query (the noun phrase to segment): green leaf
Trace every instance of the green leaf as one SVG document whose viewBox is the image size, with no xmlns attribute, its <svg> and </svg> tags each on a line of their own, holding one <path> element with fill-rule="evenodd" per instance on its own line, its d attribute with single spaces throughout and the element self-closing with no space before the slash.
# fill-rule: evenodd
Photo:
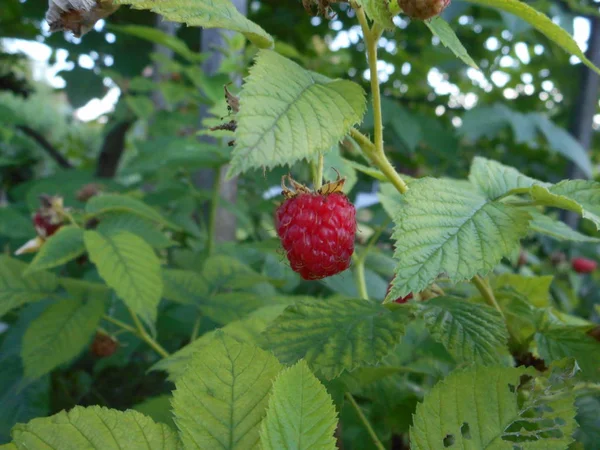
<svg viewBox="0 0 600 450">
<path fill-rule="evenodd" d="M 597 411 L 600 411 L 600 395 L 593 396 L 588 396 L 579 397 L 576 402 L 577 412 L 577 421 L 579 425 L 576 435 L 578 441 L 583 442 L 586 450 L 594 450 L 600 440 L 600 416 Z"/>
<path fill-rule="evenodd" d="M 468 65 L 476 69 L 480 69 L 475 62 L 470 56 L 465 48 L 456 35 L 454 31 L 446 21 L 439 16 L 438 16 L 430 20 L 424 22 L 434 35 L 438 37 L 444 46 L 451 50 L 456 56 Z"/>
<path fill-rule="evenodd" d="M 526 296 L 515 290 L 510 288 L 502 288 L 495 290 L 495 296 L 497 301 L 505 316 L 506 324 L 511 340 L 511 348 L 516 350 L 525 352 L 529 349 L 530 343 L 537 329 L 539 321 L 543 314 L 543 310 L 534 307 Z"/>
<path fill-rule="evenodd" d="M 468 0 L 472 3 L 493 7 L 508 12 L 517 16 L 529 23 L 535 28 L 566 51 L 571 54 L 576 56 L 586 64 L 591 69 L 600 74 L 600 70 L 587 58 L 573 38 L 564 30 L 545 15 L 537 11 L 522 1 L 516 0 Z"/>
<path fill-rule="evenodd" d="M 599 243 L 600 239 L 591 236 L 585 235 L 573 229 L 562 221 L 554 219 L 534 210 L 535 211 L 529 211 L 533 219 L 530 223 L 530 229 L 535 232 L 549 236 L 560 241 Z"/>
<path fill-rule="evenodd" d="M 364 92 L 360 86 L 347 80 L 333 80 L 319 74 L 308 71 L 292 61 L 274 52 L 262 50 L 258 55 L 240 95 L 240 110 L 237 116 L 236 145 L 233 152 L 229 177 L 251 169 L 272 168 L 278 165 L 291 164 L 303 159 L 311 159 L 318 154 L 329 150 L 344 137 L 352 125 L 361 121 L 366 108 Z"/>
<path fill-rule="evenodd" d="M 358 367 L 376 364 L 393 349 L 403 335 L 409 309 L 403 308 L 393 312 L 378 304 L 363 300 L 338 299 L 304 300 L 288 307 L 267 329 L 263 334 L 268 346 L 283 364 L 292 364 L 303 358 L 310 366 L 328 379 L 336 378 L 344 369 L 350 371 Z"/>
<path fill-rule="evenodd" d="M 201 352 L 204 347 L 211 344 L 215 335 L 219 333 L 224 333 L 240 342 L 253 345 L 262 346 L 263 341 L 261 334 L 272 321 L 283 312 L 285 305 L 277 305 L 264 307 L 255 311 L 247 317 L 243 319 L 231 322 L 222 328 L 206 333 L 191 343 L 152 366 L 151 370 L 162 370 L 168 372 L 170 380 L 176 381 L 186 370 L 190 360 L 195 353 Z"/>
<path fill-rule="evenodd" d="M 494 289 L 505 288 L 511 288 L 526 298 L 533 306 L 541 308 L 550 306 L 550 287 L 553 281 L 553 276 L 526 276 L 507 273 L 498 276 L 492 279 L 492 286 Z"/>
<path fill-rule="evenodd" d="M 244 292 L 226 292 L 206 298 L 198 304 L 200 311 L 207 317 L 219 324 L 225 324 L 240 319 L 254 311 L 263 307 L 277 305 L 287 305 L 293 302 L 293 298 L 278 295 L 271 297 Z"/>
<path fill-rule="evenodd" d="M 30 238 L 35 235 L 35 230 L 30 219 L 18 212 L 15 208 L 9 207 L 0 207 L 0 236 L 4 236 L 15 239 L 23 239 Z"/>
<path fill-rule="evenodd" d="M 266 416 L 261 425 L 260 438 L 262 449 L 267 450 L 289 450 L 337 449 L 334 434 L 337 424 L 337 415 L 332 399 L 321 382 L 312 373 L 305 361 L 300 361 L 296 365 L 281 372 L 275 380 L 270 397 Z"/>
<path fill-rule="evenodd" d="M 470 303 L 460 299 L 448 297 L 437 297 L 422 303 L 421 317 L 425 320 L 428 329 L 434 339 L 443 344 L 452 356 L 460 363 L 474 363 L 484 365 L 497 365 L 508 353 L 507 348 L 508 334 L 502 317 L 498 311 L 486 305 Z"/>
<path fill-rule="evenodd" d="M 160 262 L 153 250 L 147 243 L 140 238 L 128 232 L 123 232 L 110 236 L 105 236 L 95 231 L 86 231 L 84 235 L 85 244 L 91 260 L 96 266 L 100 275 L 125 303 L 134 312 L 143 318 L 151 326 L 156 319 L 158 305 L 162 296 L 163 285 Z"/>
<path fill-rule="evenodd" d="M 546 383 L 543 379 L 536 379 L 536 383 L 520 387 L 522 375 L 532 376 L 536 373 L 532 369 L 495 367 L 475 367 L 465 371 L 455 371 L 442 381 L 437 383 L 417 408 L 410 434 L 412 450 L 445 450 L 449 448 L 487 450 L 511 450 L 517 448 L 524 450 L 542 449 L 553 450 L 564 450 L 573 440 L 571 436 L 576 427 L 572 394 L 560 393 L 561 384 L 547 386 L 545 390 L 535 385 Z M 522 390 L 528 390 L 523 405 L 518 394 Z"/>
<path fill-rule="evenodd" d="M 180 434 L 186 448 L 227 449 L 247 449 L 254 448 L 258 445 L 260 423 L 264 417 L 267 404 L 267 397 L 274 379 L 281 369 L 281 365 L 277 361 L 274 356 L 254 346 L 241 343 L 223 333 L 216 333 L 212 344 L 193 356 L 185 374 L 177 380 L 172 402 L 173 408 Z"/>
<path fill-rule="evenodd" d="M 526 235 L 530 218 L 528 213 L 505 204 L 492 202 L 479 193 L 469 189 L 469 183 L 451 180 L 425 178 L 413 182 L 409 191 L 400 198 L 401 203 L 393 218 L 396 224 L 393 236 L 396 241 L 395 257 L 399 262 L 391 291 L 388 295 L 388 299 L 403 297 L 412 292 L 421 292 L 443 272 L 454 283 L 470 279 L 477 274 L 484 275 L 495 267 L 503 257 L 510 254 L 519 244 L 519 240 Z"/>
<path fill-rule="evenodd" d="M 256 272 L 250 267 L 239 260 L 233 257 L 222 255 L 216 255 L 207 259 L 204 263 L 202 274 L 209 284 L 212 292 L 225 287 L 231 289 L 245 289 L 269 280 L 269 278 Z"/>
<path fill-rule="evenodd" d="M 395 26 L 392 18 L 399 13 L 391 11 L 390 6 L 390 1 L 386 0 L 359 0 L 358 3 L 363 6 L 368 17 L 384 29 L 393 30 Z"/>
<path fill-rule="evenodd" d="M 104 312 L 104 302 L 100 299 L 93 298 L 86 302 L 79 299 L 67 298 L 52 305 L 31 323 L 23 338 L 22 355 L 26 377 L 33 379 L 38 378 L 64 363 L 76 357 L 87 345 L 94 334 Z"/>
<path fill-rule="evenodd" d="M 583 217 L 592 221 L 600 231 L 600 182 L 580 180 L 566 180 L 548 188 L 537 186 L 533 186 L 530 193 L 532 197 L 537 203 L 542 205 L 560 208 L 576 212 Z"/>
<path fill-rule="evenodd" d="M 25 276 L 24 273 L 28 265 L 5 255 L 0 255 L 0 318 L 9 311 L 25 304 L 40 301 L 52 295 L 58 286 L 58 279 L 53 274 L 46 272 L 41 272 L 34 275 Z"/>
<path fill-rule="evenodd" d="M 140 95 L 127 95 L 124 99 L 126 104 L 128 105 L 131 110 L 138 118 L 147 120 L 151 117 L 154 112 L 155 105 L 150 98 Z"/>
<path fill-rule="evenodd" d="M 94 197 L 86 204 L 86 213 L 96 216 L 102 215 L 113 212 L 117 212 L 133 214 L 154 222 L 156 222 L 174 229 L 178 230 L 179 227 L 164 219 L 158 211 L 141 201 L 129 196 L 114 194 L 102 194 Z"/>
<path fill-rule="evenodd" d="M 528 188 L 534 185 L 539 185 L 548 187 L 552 184 L 542 182 L 522 174 L 518 170 L 500 163 L 480 157 L 475 157 L 472 162 L 469 177 L 469 181 L 476 186 L 489 198 L 493 200 L 498 198 L 512 191 L 517 190 L 527 192 Z"/>
<path fill-rule="evenodd" d="M 553 327 L 536 333 L 535 339 L 540 356 L 548 363 L 568 357 L 572 357 L 576 359 L 579 366 L 582 370 L 581 376 L 589 380 L 600 381 L 600 343 L 577 328 L 571 327 Z"/>
<path fill-rule="evenodd" d="M 137 37 L 153 43 L 158 44 L 170 49 L 190 62 L 200 62 L 205 58 L 201 55 L 189 49 L 185 41 L 164 32 L 157 28 L 137 25 L 111 25 L 107 25 L 107 29 Z"/>
<path fill-rule="evenodd" d="M 222 28 L 242 33 L 253 43 L 260 48 L 272 48 L 274 39 L 259 26 L 242 15 L 229 0 L 197 0 L 193 2 L 182 0 L 162 0 L 158 2 L 151 0 L 117 0 L 121 4 L 128 4 L 137 9 L 148 9 L 163 16 L 168 20 L 175 22 L 185 23 L 190 26 L 199 26 L 205 28 Z"/>
<path fill-rule="evenodd" d="M 153 422 L 150 418 L 131 410 L 124 412 L 97 406 L 86 407 L 76 406 L 68 412 L 63 411 L 53 416 L 35 419 L 26 424 L 17 424 L 12 432 L 13 441 L 19 449 L 38 450 L 85 450 L 89 449 L 116 450 L 172 450 L 181 449 L 181 445 L 175 432 L 166 425 Z"/>
<path fill-rule="evenodd" d="M 132 409 L 149 417 L 156 422 L 165 424 L 175 428 L 175 424 L 173 419 L 173 415 L 171 411 L 171 399 L 170 395 L 160 395 L 160 396 L 148 398 L 141 403 L 135 405 Z"/>
<path fill-rule="evenodd" d="M 85 252 L 85 248 L 83 240 L 83 229 L 77 226 L 65 226 L 60 229 L 45 242 L 27 269 L 25 274 L 28 274 L 42 270 L 50 269 L 68 262 L 73 259 L 77 258 Z"/>
<path fill-rule="evenodd" d="M 113 235 L 122 231 L 128 231 L 144 239 L 148 244 L 157 249 L 163 249 L 175 245 L 153 222 L 137 215 L 122 212 L 110 213 L 104 214 L 96 230 L 101 233 L 108 236 Z"/>
<path fill-rule="evenodd" d="M 163 297 L 168 300 L 183 304 L 197 304 L 203 299 L 210 295 L 209 285 L 205 279 L 201 274 L 192 271 L 175 269 L 163 269 L 162 272 L 164 287 Z"/>
</svg>

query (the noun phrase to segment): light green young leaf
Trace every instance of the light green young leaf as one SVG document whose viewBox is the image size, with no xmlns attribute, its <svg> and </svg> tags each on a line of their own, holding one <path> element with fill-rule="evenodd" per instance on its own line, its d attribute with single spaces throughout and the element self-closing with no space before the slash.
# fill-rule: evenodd
<svg viewBox="0 0 600 450">
<path fill-rule="evenodd" d="M 470 56 L 465 48 L 456 35 L 454 31 L 446 21 L 439 16 L 438 16 L 430 20 L 424 22 L 433 34 L 439 38 L 443 45 L 453 52 L 461 60 L 468 65 L 476 69 L 480 69 L 475 62 Z"/>
<path fill-rule="evenodd" d="M 0 255 L 0 318 L 9 311 L 25 304 L 42 300 L 51 296 L 58 286 L 58 280 L 56 276 L 47 272 L 40 272 L 33 275 L 25 276 L 24 273 L 28 266 L 22 262 L 4 255 Z"/>
<path fill-rule="evenodd" d="M 534 370 L 522 368 L 486 367 L 474 367 L 465 371 L 456 371 L 434 386 L 417 408 L 410 434 L 412 450 L 445 450 L 449 448 L 487 450 L 512 450 L 517 447 L 523 450 L 545 449 L 550 450 L 564 450 L 573 440 L 572 435 L 576 427 L 573 394 L 560 392 L 564 384 L 558 382 L 554 385 L 534 388 L 530 386 L 522 387 L 531 391 L 521 406 L 518 389 L 523 375 L 535 376 Z M 547 380 L 539 380 L 539 384 L 547 384 Z"/>
<path fill-rule="evenodd" d="M 486 305 L 470 303 L 460 299 L 448 297 L 438 297 L 427 301 L 422 304 L 421 314 L 433 338 L 444 345 L 451 355 L 460 363 L 488 365 L 498 365 L 503 358 L 508 354 L 507 346 L 508 334 L 502 317 L 498 311 Z"/>
<path fill-rule="evenodd" d="M 76 226 L 64 226 L 46 241 L 26 270 L 26 274 L 30 274 L 42 270 L 50 269 L 68 262 L 73 259 L 77 258 L 85 252 L 85 248 L 83 240 L 83 229 Z"/>
<path fill-rule="evenodd" d="M 67 298 L 52 305 L 31 323 L 23 338 L 22 349 L 22 357 L 24 365 L 25 377 L 32 379 L 38 378 L 74 358 L 85 348 L 96 331 L 97 326 L 104 312 L 104 304 L 103 299 L 93 298 L 86 302 L 79 299 Z"/>
<path fill-rule="evenodd" d="M 110 213 L 116 212 L 133 214 L 154 222 L 164 225 L 177 230 L 179 227 L 164 219 L 158 211 L 139 200 L 129 196 L 114 194 L 105 194 L 96 196 L 89 200 L 86 206 L 86 212 L 91 215 L 98 216 Z"/>
<path fill-rule="evenodd" d="M 576 359 L 578 364 L 582 371 L 580 375 L 589 380 L 600 381 L 600 343 L 582 331 L 572 327 L 553 327 L 546 330 L 541 331 L 536 334 L 535 339 L 540 356 L 548 363 L 568 357 L 572 357 Z"/>
<path fill-rule="evenodd" d="M 553 276 L 526 276 L 508 273 L 492 278 L 492 286 L 494 289 L 509 288 L 514 290 L 526 298 L 533 306 L 541 308 L 550 306 L 549 300 L 550 296 L 550 287 L 553 280 Z"/>
<path fill-rule="evenodd" d="M 502 164 L 498 162 L 480 157 L 475 157 L 470 168 L 469 181 L 476 186 L 489 198 L 494 200 L 514 190 L 522 190 L 525 194 L 528 188 L 534 185 L 539 185 L 549 187 L 552 185 L 524 175 L 514 168 Z"/>
<path fill-rule="evenodd" d="M 552 218 L 535 210 L 529 210 L 530 213 L 533 219 L 530 223 L 530 229 L 535 232 L 549 236 L 560 241 L 599 243 L 600 239 L 591 236 L 585 235 L 573 229 L 563 222 Z"/>
<path fill-rule="evenodd" d="M 582 60 L 588 67 L 600 74 L 600 69 L 595 66 L 585 55 L 576 42 L 564 29 L 554 23 L 551 19 L 520 0 L 468 0 L 472 3 L 493 7 L 515 15 L 523 19 L 551 40 L 560 46 L 566 51 Z"/>
<path fill-rule="evenodd" d="M 167 237 L 152 221 L 140 216 L 124 212 L 117 212 L 115 213 L 108 213 L 103 216 L 96 230 L 105 235 L 113 235 L 122 231 L 128 231 L 140 237 L 153 247 L 159 249 L 170 247 L 176 244 Z"/>
<path fill-rule="evenodd" d="M 86 231 L 84 235 L 85 244 L 91 260 L 96 266 L 100 275 L 125 303 L 131 309 L 150 325 L 153 325 L 156 318 L 158 305 L 162 296 L 163 285 L 160 262 L 153 250 L 147 243 L 137 236 L 125 231 L 111 236 L 105 236 L 95 231 Z"/>
<path fill-rule="evenodd" d="M 203 299 L 210 295 L 210 291 L 208 283 L 202 275 L 196 272 L 186 270 L 172 269 L 162 269 L 162 276 L 164 287 L 163 297 L 168 300 L 183 304 L 197 304 Z"/>
<path fill-rule="evenodd" d="M 167 425 L 155 423 L 149 418 L 138 412 L 130 410 L 124 412 L 97 406 L 85 407 L 77 406 L 67 412 L 63 411 L 53 416 L 35 419 L 26 424 L 19 424 L 14 427 L 12 433 L 13 440 L 19 450 L 90 450 L 94 449 L 111 450 L 183 450 L 176 433 Z"/>
<path fill-rule="evenodd" d="M 391 30 L 395 28 L 395 25 L 393 21 L 393 17 L 398 14 L 398 11 L 392 11 L 390 8 L 390 0 L 360 0 L 358 3 L 363 6 L 368 17 L 382 28 Z"/>
<path fill-rule="evenodd" d="M 509 255 L 519 244 L 519 240 L 526 235 L 530 218 L 528 213 L 505 204 L 493 202 L 474 190 L 469 190 L 468 183 L 452 180 L 424 178 L 413 182 L 410 190 L 400 198 L 401 204 L 393 218 L 396 225 L 393 236 L 396 241 L 395 257 L 399 262 L 391 291 L 388 295 L 388 299 L 403 297 L 412 292 L 420 292 L 432 283 L 440 274 L 445 273 L 453 283 L 470 279 L 477 274 L 484 275 L 494 268 L 504 256 Z"/>
<path fill-rule="evenodd" d="M 242 450 L 254 448 L 258 445 L 260 424 L 266 413 L 267 397 L 275 377 L 281 371 L 281 366 L 274 356 L 254 346 L 241 343 L 223 333 L 217 333 L 211 343 L 193 356 L 186 372 L 177 380 L 172 403 L 177 425 L 186 448 Z"/>
<path fill-rule="evenodd" d="M 273 351 L 280 361 L 285 364 L 292 364 L 303 358 L 316 371 L 320 372 L 326 379 L 337 378 L 344 369 L 350 371 L 358 367 L 375 364 L 390 352 L 404 334 L 405 325 L 411 309 L 403 308 L 393 312 L 376 303 L 355 299 L 342 299 L 310 300 L 300 301 L 288 307 L 267 329 L 264 334 L 267 348 Z"/>
<path fill-rule="evenodd" d="M 300 160 L 313 158 L 320 152 L 326 152 L 342 139 L 351 127 L 361 121 L 366 107 L 364 92 L 360 86 L 347 80 L 333 80 L 317 73 L 307 71 L 294 62 L 274 52 L 262 50 L 258 55 L 240 95 L 240 110 L 237 116 L 236 145 L 233 152 L 229 177 L 248 170 L 260 168 L 272 168 L 278 165 L 292 164 Z"/>
<path fill-rule="evenodd" d="M 532 197 L 537 203 L 542 205 L 560 208 L 576 212 L 583 217 L 592 221 L 600 231 L 600 182 L 581 180 L 566 180 L 547 188 L 540 186 L 533 186 L 530 193 Z"/>
<path fill-rule="evenodd" d="M 136 9 L 147 9 L 163 16 L 168 20 L 175 22 L 184 23 L 191 26 L 199 26 L 205 28 L 222 28 L 243 33 L 248 39 L 260 48 L 272 48 L 274 39 L 259 26 L 242 15 L 229 0 L 162 0 L 158 2 L 151 0 L 118 0 L 117 3 L 130 5 Z"/>
<path fill-rule="evenodd" d="M 281 372 L 275 380 L 269 400 L 266 416 L 262 423 L 260 433 L 260 442 L 263 450 L 290 450 L 337 449 L 334 434 L 337 423 L 337 414 L 332 399 L 321 382 L 314 376 L 305 361 L 299 361 L 296 365 Z"/>
</svg>

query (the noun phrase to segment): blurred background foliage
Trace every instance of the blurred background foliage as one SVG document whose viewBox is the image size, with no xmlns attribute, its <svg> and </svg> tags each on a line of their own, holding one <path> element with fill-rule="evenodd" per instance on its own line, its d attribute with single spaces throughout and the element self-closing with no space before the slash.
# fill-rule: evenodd
<svg viewBox="0 0 600 450">
<path fill-rule="evenodd" d="M 228 115 L 222 87 L 245 76 L 256 50 L 237 35 L 228 36 L 221 47 L 210 49 L 223 55 L 216 72 L 202 69 L 210 54 L 201 52 L 202 32 L 198 29 L 164 23 L 153 14 L 123 7 L 80 39 L 64 33 L 49 34 L 44 18 L 47 0 L 3 0 L 0 9 L 0 246 L 11 253 L 34 234 L 28 217 L 37 207 L 39 193 L 62 194 L 68 207 L 81 207 L 80 188 L 92 182 L 100 182 L 105 190 L 129 193 L 160 209 L 184 231 L 170 238 L 180 245 L 168 254 L 175 267 L 189 269 L 200 265 L 209 225 L 203 212 L 216 191 L 198 178 L 228 162 L 230 134 L 206 131 Z M 600 106 L 597 87 L 589 89 L 582 65 L 524 22 L 508 14 L 457 0 L 443 13 L 482 71 L 467 67 L 433 37 L 424 24 L 397 17 L 397 30 L 384 33 L 380 43 L 380 77 L 382 84 L 386 149 L 398 170 L 412 176 L 466 177 L 471 159 L 478 154 L 514 166 L 529 175 L 551 182 L 577 175 L 597 178 L 600 159 Z M 12 332 L 0 334 L 0 444 L 13 423 L 79 404 L 105 404 L 120 408 L 135 406 L 148 397 L 169 391 L 169 383 L 160 375 L 145 376 L 148 355 L 132 340 L 119 357 L 92 369 L 89 355 L 26 389 L 17 389 L 21 369 L 9 363 L 15 356 L 11 346 L 19 337 L 19 323 L 27 323 L 44 308 L 40 302 L 19 316 L 9 317 Z M 316 283 L 304 283 L 281 262 L 271 220 L 284 168 L 266 173 L 248 174 L 237 181 L 237 201 L 222 201 L 219 206 L 235 218 L 235 242 L 220 243 L 219 253 L 232 255 L 266 277 L 252 288 L 255 295 L 356 295 L 351 272 Z M 347 5 L 336 5 L 334 18 L 309 17 L 299 1 L 253 0 L 247 4 L 248 16 L 276 38 L 276 50 L 306 67 L 329 76 L 349 78 L 368 89 L 367 66 L 358 25 Z M 518 254 L 504 264 L 501 271 L 556 276 L 552 288 L 553 304 L 563 311 L 599 323 L 600 287 L 598 275 L 578 276 L 556 255 L 583 256 L 598 260 L 598 245 L 565 243 L 534 235 L 528 237 L 521 259 Z M 402 374 L 373 384 L 365 396 L 374 402 L 372 418 L 381 433 L 405 433 L 411 418 L 405 407 L 422 398 L 423 388 L 450 369 L 449 355 L 418 326 L 413 327 L 396 355 L 431 373 L 421 385 Z M 360 243 L 380 228 L 386 237 L 391 227 L 376 196 L 380 188 L 349 141 L 327 155 L 327 164 L 349 178 L 350 195 L 359 208 Z M 527 2 L 546 13 L 578 39 L 598 63 L 600 32 L 597 3 L 545 0 Z M 367 286 L 372 297 L 382 299 L 394 270 L 388 239 L 367 260 Z M 185 309 L 173 307 L 160 316 L 158 327 L 176 349 L 189 333 L 180 332 L 189 319 Z M 345 439 L 364 450 L 373 445 L 352 412 L 344 411 Z M 593 407 L 600 398 L 591 394 L 582 401 L 588 413 L 583 441 L 595 445 Z M 164 410 L 165 398 L 155 397 L 140 410 Z M 592 122 L 584 139 L 576 133 L 581 120 Z M 591 96 L 592 112 L 582 117 L 582 102 Z M 310 180 L 308 167 L 299 166 L 296 178 Z M 73 263 L 68 275 L 86 277 L 82 268 Z M 362 127 L 367 133 L 373 124 L 369 112 Z M 393 428 L 386 425 L 386 416 L 395 420 Z M 594 234 L 583 222 L 581 232 Z"/>
</svg>

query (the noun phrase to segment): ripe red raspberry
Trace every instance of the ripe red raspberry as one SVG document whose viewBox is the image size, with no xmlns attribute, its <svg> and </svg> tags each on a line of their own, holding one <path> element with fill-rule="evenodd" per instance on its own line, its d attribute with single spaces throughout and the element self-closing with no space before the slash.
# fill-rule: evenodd
<svg viewBox="0 0 600 450">
<path fill-rule="evenodd" d="M 439 15 L 450 3 L 450 0 L 398 0 L 398 4 L 404 13 L 406 15 L 414 19 L 427 20 Z"/>
<path fill-rule="evenodd" d="M 41 237 L 45 239 L 51 236 L 62 226 L 62 222 L 54 223 L 52 217 L 45 215 L 38 211 L 35 214 L 33 218 L 33 223 L 35 227 L 37 234 Z"/>
<path fill-rule="evenodd" d="M 96 333 L 94 340 L 91 345 L 90 350 L 92 354 L 96 356 L 101 358 L 110 356 L 115 353 L 119 345 L 118 341 L 110 336 L 106 334 L 102 333 Z"/>
<path fill-rule="evenodd" d="M 328 194 L 314 193 L 305 188 L 297 194 L 290 195 L 277 210 L 275 219 L 276 229 L 293 270 L 298 273 L 306 280 L 315 280 L 334 275 L 347 269 L 350 265 L 352 255 L 354 251 L 354 242 L 356 227 L 355 208 L 341 191 Z"/>
<path fill-rule="evenodd" d="M 597 262 L 593 260 L 579 257 L 580 258 L 573 258 L 571 262 L 572 268 L 578 273 L 583 274 L 587 274 L 591 273 L 595 271 L 597 267 Z"/>
</svg>

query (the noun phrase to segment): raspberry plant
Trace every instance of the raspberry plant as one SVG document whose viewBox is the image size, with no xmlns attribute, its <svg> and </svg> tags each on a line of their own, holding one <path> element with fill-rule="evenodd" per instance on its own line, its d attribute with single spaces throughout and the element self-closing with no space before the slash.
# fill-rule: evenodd
<svg viewBox="0 0 600 450">
<path fill-rule="evenodd" d="M 310 70 L 274 50 L 274 39 L 263 29 L 240 14 L 228 0 L 122 0 L 124 5 L 158 12 L 171 21 L 242 32 L 256 53 L 238 96 L 225 89 L 230 115 L 225 123 L 212 127 L 234 143 L 230 154 L 206 147 L 203 163 L 229 167 L 228 177 L 283 167 L 312 179 L 313 190 L 295 181 L 296 193 L 285 191 L 273 223 L 292 269 L 310 281 L 341 273 L 341 282 L 355 281 L 357 295 L 313 296 L 310 286 L 300 295 L 286 295 L 285 285 L 299 283 L 280 254 L 268 244 L 245 248 L 248 260 L 263 263 L 263 271 L 227 252 L 214 250 L 215 218 L 210 218 L 208 242 L 198 251 L 198 235 L 188 207 L 160 211 L 145 200 L 112 185 L 81 183 L 34 215 L 29 251 L 36 251 L 33 259 L 0 255 L 0 317 L 19 312 L 17 326 L 2 340 L 2 364 L 24 372 L 24 382 L 15 389 L 16 408 L 40 380 L 86 353 L 117 368 L 142 345 L 151 350 L 149 371 L 167 373 L 173 394 L 154 397 L 125 412 L 103 406 L 80 406 L 49 416 L 18 421 L 3 449 L 334 449 L 345 440 L 353 448 L 405 448 L 428 450 L 452 448 L 494 449 L 577 448 L 577 399 L 600 387 L 600 348 L 594 323 L 561 311 L 550 300 L 551 277 L 498 272 L 503 259 L 519 258 L 519 267 L 529 263 L 520 242 L 533 232 L 559 239 L 598 244 L 598 239 L 572 230 L 551 215 L 553 208 L 574 211 L 600 230 L 600 183 L 573 179 L 550 184 L 483 156 L 473 158 L 468 179 L 408 178 L 398 173 L 388 158 L 384 144 L 382 99 L 377 73 L 377 47 L 383 31 L 395 28 L 394 16 L 404 13 L 424 20 L 433 34 L 465 63 L 477 67 L 449 25 L 438 15 L 448 2 L 435 0 L 349 0 L 360 27 L 370 71 L 370 93 L 352 81 L 330 78 Z M 376 250 L 385 226 L 355 250 L 356 210 L 342 191 L 343 181 L 322 185 L 327 157 L 336 153 L 341 142 L 359 151 L 365 163 L 352 165 L 381 183 L 379 198 L 393 225 L 394 259 L 390 260 Z M 515 0 L 470 0 L 518 16 L 597 72 L 567 32 L 525 3 Z M 385 297 L 369 292 L 367 262 L 378 257 L 392 280 Z M 341 1 L 303 1 L 305 8 L 329 17 Z M 189 324 L 189 338 L 175 342 L 161 331 L 169 320 L 177 330 Z M 569 277 L 595 272 L 596 262 L 575 258 Z M 370 137 L 359 129 L 367 109 L 367 97 L 371 103 L 374 134 Z M 366 431 L 370 441 L 351 442 L 356 424 Z M 131 95 L 129 105 L 138 115 L 144 115 L 143 100 Z M 199 59 L 186 47 L 175 47 L 191 64 Z M 183 150 L 175 160 L 178 171 L 190 161 Z M 555 265 L 566 274 L 569 263 L 558 257 Z M 579 402 L 579 412 L 593 410 L 594 406 Z"/>
</svg>

